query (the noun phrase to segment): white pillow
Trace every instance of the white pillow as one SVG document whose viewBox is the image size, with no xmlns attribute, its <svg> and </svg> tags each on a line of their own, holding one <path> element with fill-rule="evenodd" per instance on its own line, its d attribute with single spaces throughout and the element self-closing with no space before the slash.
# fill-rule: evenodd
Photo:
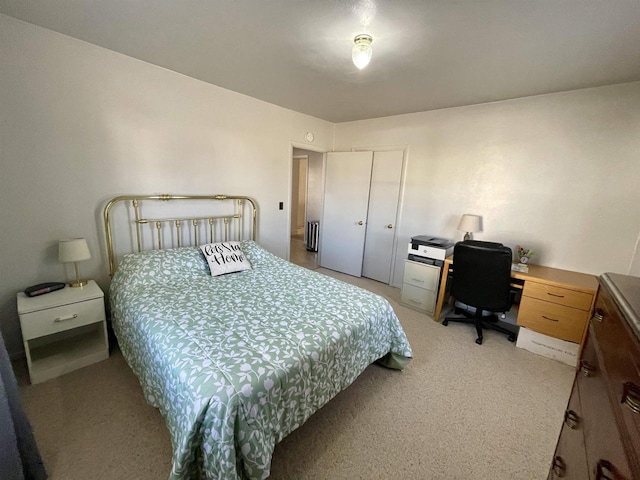
<svg viewBox="0 0 640 480">
<path fill-rule="evenodd" d="M 218 276 L 223 274 L 237 272 L 247 270 L 252 268 L 250 263 L 246 257 L 240 246 L 240 242 L 234 241 L 229 242 L 221 242 L 203 245 L 199 247 L 202 251 L 208 263 L 210 270 L 212 276 Z"/>
</svg>

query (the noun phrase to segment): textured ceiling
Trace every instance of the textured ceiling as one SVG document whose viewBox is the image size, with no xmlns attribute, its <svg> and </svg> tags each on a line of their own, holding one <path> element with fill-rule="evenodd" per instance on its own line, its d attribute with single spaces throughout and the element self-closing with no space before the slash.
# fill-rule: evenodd
<svg viewBox="0 0 640 480">
<path fill-rule="evenodd" d="M 2 13 L 234 91 L 333 122 L 347 121 L 458 106 L 574 89 L 640 80 L 640 0 L 312 0 L 0 0 Z M 373 36 L 373 60 L 362 72 L 352 65 L 350 58 L 354 35 L 365 32 Z"/>
</svg>

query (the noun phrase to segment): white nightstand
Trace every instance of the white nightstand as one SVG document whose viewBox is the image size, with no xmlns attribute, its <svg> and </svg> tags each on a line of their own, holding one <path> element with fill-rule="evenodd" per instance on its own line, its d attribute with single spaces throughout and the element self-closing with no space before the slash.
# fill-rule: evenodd
<svg viewBox="0 0 640 480">
<path fill-rule="evenodd" d="M 426 314 L 433 315 L 435 308 L 438 286 L 440 278 L 440 267 L 426 264 L 409 260 L 405 260 L 405 267 L 403 281 L 401 302 L 405 305 Z"/>
<path fill-rule="evenodd" d="M 68 286 L 58 291 L 34 297 L 27 297 L 23 292 L 17 293 L 17 304 L 30 377 L 33 385 L 108 358 L 109 354 L 104 305 L 104 294 L 94 281 L 90 280 L 86 286 L 74 288 Z"/>
</svg>

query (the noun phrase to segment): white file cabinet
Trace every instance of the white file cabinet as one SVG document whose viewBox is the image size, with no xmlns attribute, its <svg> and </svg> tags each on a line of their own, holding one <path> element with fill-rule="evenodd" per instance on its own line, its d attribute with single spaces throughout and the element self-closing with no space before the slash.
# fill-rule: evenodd
<svg viewBox="0 0 640 480">
<path fill-rule="evenodd" d="M 104 305 L 104 294 L 94 281 L 89 281 L 86 286 L 74 288 L 68 286 L 58 291 L 34 297 L 27 297 L 23 292 L 17 293 L 17 303 L 31 383 L 36 384 L 108 358 L 109 354 Z"/>
<path fill-rule="evenodd" d="M 434 314 L 438 287 L 440 279 L 440 267 L 416 262 L 409 260 L 405 260 L 401 302 L 405 305 L 419 311 L 430 315 Z"/>
</svg>

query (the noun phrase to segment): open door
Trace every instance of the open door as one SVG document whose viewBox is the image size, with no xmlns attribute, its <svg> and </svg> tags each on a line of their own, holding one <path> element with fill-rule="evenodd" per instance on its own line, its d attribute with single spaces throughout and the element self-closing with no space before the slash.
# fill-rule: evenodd
<svg viewBox="0 0 640 480">
<path fill-rule="evenodd" d="M 370 185 L 373 162 L 373 152 L 333 152 L 327 153 L 323 218 L 321 222 L 320 266 L 359 277 L 362 273 Z"/>
</svg>

